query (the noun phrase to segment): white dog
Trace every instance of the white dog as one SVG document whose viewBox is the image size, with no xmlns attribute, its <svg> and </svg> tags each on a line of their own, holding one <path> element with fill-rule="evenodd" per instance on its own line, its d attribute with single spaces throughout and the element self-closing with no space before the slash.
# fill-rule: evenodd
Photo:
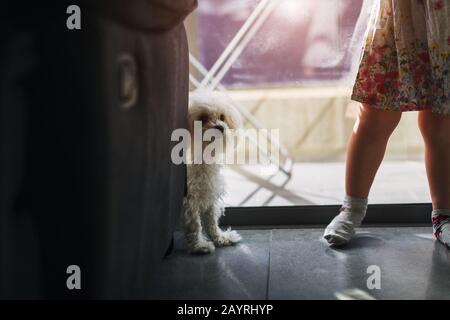
<svg viewBox="0 0 450 320">
<path fill-rule="evenodd" d="M 225 192 L 225 183 L 222 174 L 223 164 L 218 162 L 195 164 L 188 161 L 187 168 L 187 196 L 184 200 L 183 224 L 189 253 L 210 253 L 214 251 L 216 246 L 227 246 L 235 244 L 241 240 L 241 236 L 235 231 L 221 229 L 218 224 L 219 218 L 223 215 L 224 207 L 222 198 Z M 216 92 L 204 91 L 198 91 L 191 94 L 189 104 L 189 128 L 191 135 L 191 145 L 188 153 L 192 160 L 196 158 L 203 158 L 203 151 L 212 142 L 195 141 L 194 136 L 195 121 L 197 124 L 197 128 L 201 127 L 201 136 L 207 131 L 213 129 L 223 144 L 223 150 L 215 153 L 226 152 L 227 137 L 232 131 L 241 127 L 241 118 L 230 100 L 224 95 Z M 200 143 L 200 147 L 194 148 L 195 143 Z M 194 155 L 195 149 L 201 153 Z M 223 154 L 215 154 L 215 156 L 223 156 Z"/>
</svg>

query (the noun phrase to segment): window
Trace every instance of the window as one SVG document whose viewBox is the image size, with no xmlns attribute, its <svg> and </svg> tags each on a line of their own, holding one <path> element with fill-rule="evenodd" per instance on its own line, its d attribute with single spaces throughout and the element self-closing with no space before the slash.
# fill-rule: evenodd
<svg viewBox="0 0 450 320">
<path fill-rule="evenodd" d="M 360 54 L 360 47 L 352 47 L 358 20 L 363 9 L 361 0 L 209 0 L 199 2 L 199 8 L 187 21 L 192 66 L 191 71 L 193 88 L 205 81 L 205 74 L 213 68 L 211 83 L 219 89 L 224 90 L 239 104 L 260 127 L 270 129 L 279 129 L 281 150 L 280 169 L 275 174 L 263 175 L 257 166 L 230 166 L 227 170 L 228 195 L 225 200 L 229 206 L 275 206 L 340 204 L 344 195 L 345 157 L 347 142 L 351 134 L 360 104 L 350 101 L 352 83 L 349 79 L 352 63 Z M 429 202 L 429 195 L 423 161 L 423 143 L 416 124 L 417 113 L 406 113 L 391 140 L 383 163 L 371 192 L 371 203 L 406 203 Z M 247 119 L 247 127 L 255 127 L 255 123 Z M 238 34 L 244 35 L 236 42 Z M 223 62 L 217 67 L 217 60 Z"/>
<path fill-rule="evenodd" d="M 260 87 L 266 85 L 281 85 L 292 84 L 301 85 L 317 83 L 338 83 L 349 70 L 349 63 L 346 54 L 361 8 L 362 0 L 347 0 L 343 1 L 329 0 L 316 1 L 300 0 L 284 0 L 275 7 L 224 78 L 222 83 L 229 87 Z M 200 60 L 208 69 L 212 67 L 220 55 L 255 9 L 259 2 L 251 0 L 236 1 L 211 0 L 200 2 L 198 13 L 198 47 Z"/>
</svg>

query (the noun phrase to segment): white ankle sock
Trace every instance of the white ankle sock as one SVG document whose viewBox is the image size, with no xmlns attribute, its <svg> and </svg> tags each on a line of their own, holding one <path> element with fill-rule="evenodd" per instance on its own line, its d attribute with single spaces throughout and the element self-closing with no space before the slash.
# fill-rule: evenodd
<svg viewBox="0 0 450 320">
<path fill-rule="evenodd" d="M 432 214 L 433 232 L 435 237 L 441 242 L 450 248 L 450 209 L 437 209 L 433 210 Z"/>
<path fill-rule="evenodd" d="M 324 237 L 330 245 L 334 245 L 336 246 L 345 244 L 349 242 L 355 232 L 355 228 L 360 226 L 365 216 L 368 202 L 367 198 L 365 199 L 352 197 L 347 195 L 344 200 L 344 202 L 339 215 L 336 216 L 326 228 L 324 233 Z"/>
</svg>

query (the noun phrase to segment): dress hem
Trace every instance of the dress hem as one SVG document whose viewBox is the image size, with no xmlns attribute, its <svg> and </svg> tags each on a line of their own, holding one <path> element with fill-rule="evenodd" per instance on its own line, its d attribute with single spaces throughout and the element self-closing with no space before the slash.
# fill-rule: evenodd
<svg viewBox="0 0 450 320">
<path fill-rule="evenodd" d="M 397 109 L 393 109 L 392 107 L 384 105 L 376 104 L 371 103 L 367 98 L 362 97 L 355 94 L 351 94 L 351 100 L 354 101 L 366 104 L 371 107 L 377 109 L 395 112 L 401 112 L 399 113 L 408 112 L 412 112 L 416 111 L 417 112 L 430 110 L 432 113 L 446 116 L 450 116 L 450 111 L 446 112 L 440 109 L 441 108 L 423 107 L 417 106 L 417 108 L 413 109 L 403 109 L 401 108 Z"/>
</svg>

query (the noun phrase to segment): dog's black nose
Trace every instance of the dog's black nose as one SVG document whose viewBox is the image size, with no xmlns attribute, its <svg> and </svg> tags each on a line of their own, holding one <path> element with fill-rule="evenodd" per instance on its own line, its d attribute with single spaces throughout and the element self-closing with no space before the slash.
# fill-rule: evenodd
<svg viewBox="0 0 450 320">
<path fill-rule="evenodd" d="M 219 130 L 222 134 L 224 131 L 224 127 L 220 125 L 217 125 L 213 128 Z"/>
</svg>

